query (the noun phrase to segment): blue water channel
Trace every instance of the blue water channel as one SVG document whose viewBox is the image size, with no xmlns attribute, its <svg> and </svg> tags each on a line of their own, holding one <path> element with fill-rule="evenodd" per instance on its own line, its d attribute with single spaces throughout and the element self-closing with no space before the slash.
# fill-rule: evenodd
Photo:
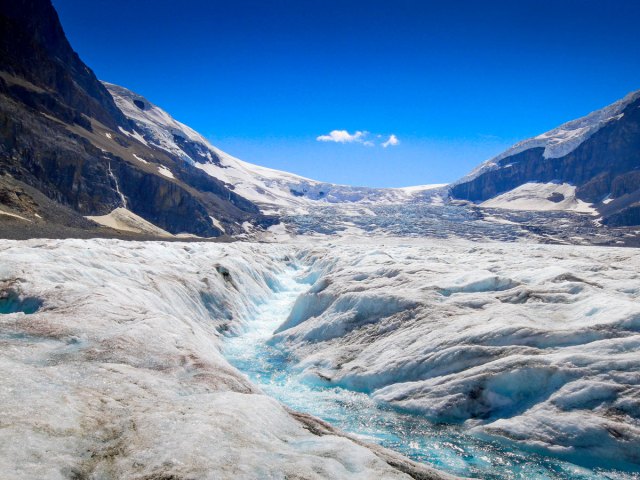
<svg viewBox="0 0 640 480">
<path fill-rule="evenodd" d="M 517 449 L 499 443 L 482 440 L 468 434 L 459 426 L 434 424 L 419 415 L 404 413 L 374 401 L 367 394 L 324 385 L 320 382 L 304 377 L 287 358 L 286 354 L 276 346 L 269 345 L 268 341 L 276 329 L 287 317 L 297 297 L 308 289 L 310 285 L 298 281 L 303 272 L 292 268 L 280 280 L 280 285 L 269 301 L 259 306 L 254 317 L 248 320 L 243 331 L 226 339 L 223 351 L 228 360 L 266 393 L 293 409 L 313 415 L 344 431 L 354 434 L 366 441 L 377 443 L 401 453 L 416 461 L 425 463 L 437 469 L 461 476 L 488 479 L 640 479 L 640 475 L 607 469 L 588 469 L 559 459 Z"/>
</svg>

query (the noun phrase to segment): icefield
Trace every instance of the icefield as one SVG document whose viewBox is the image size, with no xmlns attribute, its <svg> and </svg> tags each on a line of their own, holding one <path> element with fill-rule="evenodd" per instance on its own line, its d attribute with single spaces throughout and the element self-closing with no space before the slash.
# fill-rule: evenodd
<svg viewBox="0 0 640 480">
<path fill-rule="evenodd" d="M 111 240 L 56 240 L 4 241 L 0 246 L 0 422 L 0 468 L 4 478 L 248 478 L 446 478 L 450 477 L 620 479 L 640 478 L 640 261 L 635 249 L 458 240 L 345 237 L 301 238 L 286 244 L 134 242 Z"/>
</svg>

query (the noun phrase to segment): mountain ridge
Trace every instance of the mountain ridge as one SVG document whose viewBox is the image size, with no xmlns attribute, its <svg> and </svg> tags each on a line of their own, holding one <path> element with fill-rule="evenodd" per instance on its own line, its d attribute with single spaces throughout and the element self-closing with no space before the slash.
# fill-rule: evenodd
<svg viewBox="0 0 640 480">
<path fill-rule="evenodd" d="M 175 119 L 169 114 L 142 96 L 124 87 L 105 82 L 108 91 L 113 95 L 115 103 L 143 134 L 144 140 L 179 157 L 217 179 L 221 180 L 231 189 L 254 203 L 264 206 L 267 211 L 275 211 L 284 208 L 303 211 L 317 201 L 329 203 L 358 203 L 399 202 L 407 201 L 421 193 L 437 190 L 444 185 L 426 185 L 417 187 L 395 188 L 377 188 L 342 185 L 319 181 L 291 173 L 257 165 L 236 158 L 210 144 L 208 140 L 191 128 Z"/>
<path fill-rule="evenodd" d="M 166 152 L 145 144 L 134 125 L 115 104 L 112 96 L 73 50 L 65 36 L 54 8 L 49 0 L 24 0 L 17 2 L 0 2 L 0 49 L 3 59 L 0 70 L 0 179 L 7 198 L 13 198 L 12 203 L 3 203 L 3 220 L 12 219 L 12 230 L 28 226 L 31 232 L 41 225 L 61 223 L 60 228 L 75 226 L 102 234 L 117 234 L 116 229 L 108 231 L 84 217 L 102 217 L 119 208 L 128 208 L 134 214 L 173 234 L 184 233 L 204 237 L 241 234 L 247 230 L 247 225 L 258 228 L 270 225 L 277 220 L 261 214 L 257 206 L 232 191 L 221 182 Z M 70 209 L 76 216 L 61 215 L 57 206 L 29 193 L 33 187 L 57 204 Z M 141 163 L 136 157 L 154 159 Z"/>
<path fill-rule="evenodd" d="M 400 188 L 374 188 L 332 184 L 245 162 L 218 149 L 204 137 L 134 91 L 99 80 L 71 48 L 50 0 L 24 0 L 16 3 L 0 2 L 0 52 L 5 60 L 0 67 L 0 199 L 0 219 L 17 227 L 28 221 L 32 232 L 48 223 L 117 235 L 114 225 L 139 225 L 142 233 L 153 231 L 204 237 L 232 236 L 240 237 L 264 231 L 289 215 L 305 215 L 320 206 L 335 206 L 355 213 L 370 206 L 398 204 L 451 205 L 468 202 L 480 208 L 563 210 L 596 215 L 594 225 L 625 226 L 640 225 L 640 91 L 633 92 L 617 102 L 537 136 L 518 143 L 450 185 L 428 185 Z M 33 193 L 33 189 L 42 193 L 49 201 Z"/>
<path fill-rule="evenodd" d="M 586 116 L 566 123 L 548 132 L 518 143 L 501 154 L 483 163 L 468 175 L 451 185 L 450 191 L 453 198 L 481 203 L 513 190 L 527 183 L 567 183 L 575 187 L 575 198 L 592 205 L 599 215 L 602 223 L 614 226 L 637 225 L 640 221 L 640 90 L 631 93 L 618 101 Z"/>
</svg>

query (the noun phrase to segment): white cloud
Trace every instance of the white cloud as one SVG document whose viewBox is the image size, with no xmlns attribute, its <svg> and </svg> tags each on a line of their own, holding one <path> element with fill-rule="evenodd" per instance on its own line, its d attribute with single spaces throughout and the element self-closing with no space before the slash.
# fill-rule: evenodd
<svg viewBox="0 0 640 480">
<path fill-rule="evenodd" d="M 397 146 L 400 142 L 396 136 L 395 134 L 391 134 L 388 139 L 388 140 L 382 143 L 382 147 L 386 148 L 389 146 Z"/>
<path fill-rule="evenodd" d="M 354 142 L 361 143 L 365 143 L 363 139 L 367 136 L 368 132 L 364 131 L 357 131 L 353 134 L 351 134 L 345 130 L 333 130 L 327 135 L 321 135 L 316 138 L 317 141 L 329 142 L 342 143 L 350 143 Z"/>
<path fill-rule="evenodd" d="M 370 136 L 381 140 L 384 136 L 380 134 L 371 134 L 367 131 L 356 131 L 352 134 L 345 130 L 333 130 L 328 134 L 316 137 L 317 141 L 325 142 L 344 143 L 358 143 L 368 147 L 373 147 L 377 144 L 385 148 L 398 145 L 400 142 L 395 134 L 391 134 L 386 141 L 379 143 L 373 141 L 368 139 Z"/>
</svg>

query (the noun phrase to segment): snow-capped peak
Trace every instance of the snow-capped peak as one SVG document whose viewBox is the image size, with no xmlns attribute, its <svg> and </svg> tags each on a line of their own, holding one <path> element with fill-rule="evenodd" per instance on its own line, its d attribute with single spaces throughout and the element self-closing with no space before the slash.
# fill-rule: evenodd
<svg viewBox="0 0 640 480">
<path fill-rule="evenodd" d="M 195 160 L 183 151 L 177 144 L 174 136 L 178 136 L 209 147 L 208 141 L 194 130 L 171 117 L 168 113 L 153 104 L 143 97 L 125 88 L 111 83 L 103 82 L 114 99 L 116 104 L 127 117 L 135 122 L 136 126 L 143 132 L 145 139 L 155 146 L 175 155 L 193 164 Z"/>
<path fill-rule="evenodd" d="M 508 157 L 533 148 L 544 148 L 543 158 L 560 158 L 574 150 L 587 139 L 610 122 L 619 120 L 623 115 L 623 110 L 630 104 L 640 98 L 640 90 L 630 93 L 623 98 L 610 105 L 598 110 L 578 119 L 567 122 L 556 128 L 532 138 L 527 139 L 517 143 L 499 155 L 481 164 L 468 175 L 455 183 L 463 183 L 472 180 L 484 172 L 497 168 L 500 161 Z"/>
<path fill-rule="evenodd" d="M 142 133 L 142 137 L 136 132 L 131 135 L 146 143 L 168 152 L 199 168 L 208 174 L 226 183 L 239 195 L 261 206 L 264 213 L 282 209 L 304 211 L 315 202 L 334 203 L 398 203 L 420 195 L 432 195 L 435 201 L 441 201 L 440 189 L 441 185 L 400 188 L 379 188 L 355 187 L 321 182 L 290 173 L 252 164 L 233 157 L 210 144 L 207 139 L 189 127 L 173 118 L 166 112 L 143 97 L 125 88 L 109 83 L 104 84 L 123 113 L 136 124 L 136 128 Z"/>
</svg>

